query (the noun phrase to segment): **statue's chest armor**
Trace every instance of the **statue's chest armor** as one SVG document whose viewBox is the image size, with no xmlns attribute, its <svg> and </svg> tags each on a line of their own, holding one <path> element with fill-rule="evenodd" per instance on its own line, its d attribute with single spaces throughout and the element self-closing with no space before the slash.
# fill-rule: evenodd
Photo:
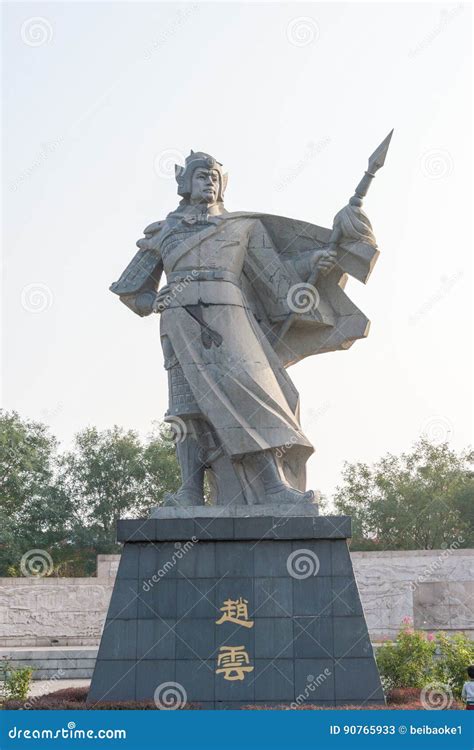
<svg viewBox="0 0 474 750">
<path fill-rule="evenodd" d="M 228 227 L 214 231 L 210 230 L 209 224 L 187 227 L 183 224 L 179 225 L 164 238 L 160 248 L 166 274 L 184 269 L 199 269 L 210 268 L 231 271 L 237 274 L 241 273 L 246 251 L 246 235 L 229 223 Z"/>
</svg>

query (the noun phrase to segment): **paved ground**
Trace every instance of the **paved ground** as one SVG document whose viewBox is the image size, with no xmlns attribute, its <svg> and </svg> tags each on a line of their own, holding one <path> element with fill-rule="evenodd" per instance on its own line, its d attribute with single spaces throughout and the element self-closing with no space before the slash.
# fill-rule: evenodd
<svg viewBox="0 0 474 750">
<path fill-rule="evenodd" d="M 69 679 L 63 680 L 45 681 L 41 680 L 33 681 L 29 697 L 33 697 L 57 691 L 58 690 L 73 687 L 87 687 L 91 684 L 89 679 Z"/>
</svg>

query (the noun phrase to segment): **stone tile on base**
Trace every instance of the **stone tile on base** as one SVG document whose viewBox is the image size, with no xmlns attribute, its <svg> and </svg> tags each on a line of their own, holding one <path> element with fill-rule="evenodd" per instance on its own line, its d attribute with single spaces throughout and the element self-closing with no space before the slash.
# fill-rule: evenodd
<svg viewBox="0 0 474 750">
<path fill-rule="evenodd" d="M 137 619 L 107 619 L 104 628 L 101 640 L 98 656 L 98 660 L 135 660 L 137 656 Z"/>
<path fill-rule="evenodd" d="M 336 700 L 344 700 L 356 703 L 368 702 L 379 700 L 383 701 L 384 698 L 375 661 L 373 658 L 344 658 L 335 663 L 335 694 Z"/>
<path fill-rule="evenodd" d="M 141 619 L 159 618 L 166 619 L 174 619 L 177 615 L 177 587 L 179 582 L 174 579 L 163 578 L 156 583 L 150 586 L 145 582 L 139 582 L 137 598 L 138 599 L 137 616 Z"/>
<path fill-rule="evenodd" d="M 98 659 L 95 668 L 90 690 L 88 696 L 87 701 L 93 709 L 93 703 L 100 702 L 131 701 L 135 700 L 136 690 L 136 660 L 125 661 L 123 660 L 111 661 Z"/>
<path fill-rule="evenodd" d="M 216 635 L 216 630 L 214 620 L 208 619 L 198 619 L 186 618 L 177 622 L 176 627 L 176 660 L 198 659 L 205 660 L 214 657 Z"/>
<path fill-rule="evenodd" d="M 177 615 L 178 619 L 186 618 L 214 618 L 219 611 L 216 605 L 216 581 L 212 579 L 191 579 L 183 578 L 177 581 Z"/>
<path fill-rule="evenodd" d="M 256 701 L 292 701 L 294 696 L 294 664 L 292 659 L 279 659 L 265 660 L 257 659 L 255 662 L 255 674 L 254 678 L 255 688 L 255 695 L 254 697 Z"/>
<path fill-rule="evenodd" d="M 155 705 L 159 706 L 159 701 L 166 701 L 166 691 L 170 688 L 169 683 L 175 682 L 176 664 L 175 660 L 143 660 L 137 663 L 136 672 L 136 701 L 154 701 Z"/>
<path fill-rule="evenodd" d="M 293 620 L 293 634 L 294 652 L 296 657 L 305 659 L 310 658 L 332 658 L 334 653 L 333 640 L 333 618 L 329 616 L 322 617 L 318 616 L 314 617 L 295 617 Z"/>
<path fill-rule="evenodd" d="M 295 699 L 299 696 L 303 697 L 305 701 L 329 701 L 333 702 L 335 699 L 335 678 L 334 661 L 331 659 L 295 659 Z"/>
<path fill-rule="evenodd" d="M 175 659 L 176 646 L 175 623 L 175 619 L 166 619 L 153 618 L 149 619 L 139 619 L 137 622 L 137 660 L 155 660 L 160 659 L 171 660 Z"/>
<path fill-rule="evenodd" d="M 293 613 L 293 596 L 292 581 L 290 577 L 284 578 L 272 577 L 274 578 L 255 578 L 255 613 L 261 617 L 291 617 Z"/>
<path fill-rule="evenodd" d="M 255 659 L 269 659 L 273 658 L 284 659 L 293 657 L 293 623 L 292 618 L 288 617 L 284 618 L 271 618 L 257 617 L 254 624 L 255 638 Z"/>
</svg>

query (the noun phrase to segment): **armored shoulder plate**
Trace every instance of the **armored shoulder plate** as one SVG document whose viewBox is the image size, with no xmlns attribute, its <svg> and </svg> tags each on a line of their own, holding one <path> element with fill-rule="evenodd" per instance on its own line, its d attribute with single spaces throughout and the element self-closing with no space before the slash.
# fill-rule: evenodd
<svg viewBox="0 0 474 750">
<path fill-rule="evenodd" d="M 152 223 L 146 227 L 143 231 L 144 235 L 146 236 L 150 236 L 156 233 L 161 230 L 165 223 L 164 219 L 161 221 L 157 221 Z"/>
<path fill-rule="evenodd" d="M 117 295 L 127 295 L 136 293 L 140 291 L 144 288 L 158 287 L 162 271 L 162 261 L 160 255 L 156 251 L 147 249 L 140 249 L 135 255 L 118 280 L 110 285 L 110 290 Z M 165 223 L 164 221 L 157 221 L 147 226 L 144 230 L 144 234 L 147 239 L 159 232 Z"/>
</svg>

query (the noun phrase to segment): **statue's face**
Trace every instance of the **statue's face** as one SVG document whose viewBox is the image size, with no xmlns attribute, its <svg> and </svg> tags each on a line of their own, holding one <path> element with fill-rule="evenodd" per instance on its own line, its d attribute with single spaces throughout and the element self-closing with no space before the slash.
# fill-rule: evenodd
<svg viewBox="0 0 474 750">
<path fill-rule="evenodd" d="M 217 170 L 212 169 L 208 170 L 203 168 L 198 168 L 193 172 L 191 183 L 191 197 L 190 199 L 192 203 L 203 203 L 211 204 L 217 201 L 219 190 L 219 174 Z"/>
</svg>

